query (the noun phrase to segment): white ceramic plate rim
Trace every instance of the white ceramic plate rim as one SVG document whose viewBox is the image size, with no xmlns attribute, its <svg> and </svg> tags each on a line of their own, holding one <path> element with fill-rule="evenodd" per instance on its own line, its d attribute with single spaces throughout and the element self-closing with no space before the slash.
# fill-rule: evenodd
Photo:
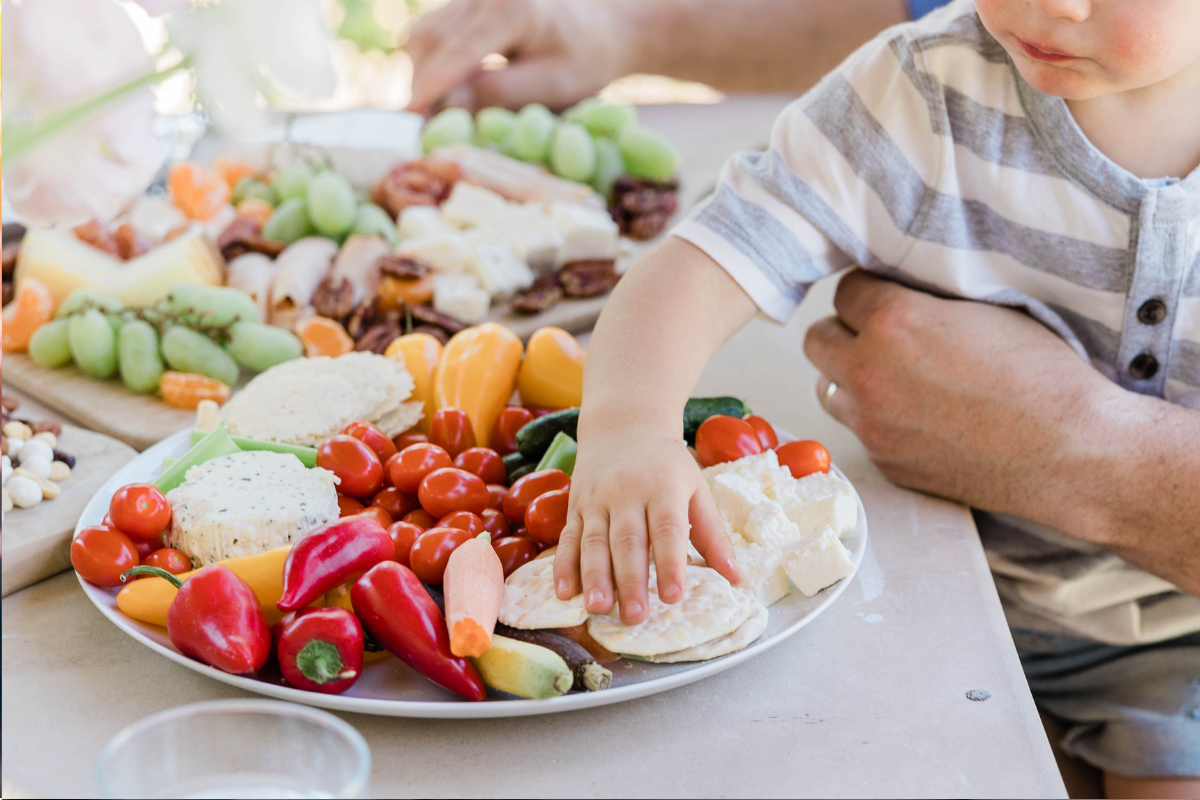
<svg viewBox="0 0 1200 800">
<path fill-rule="evenodd" d="M 847 588 L 857 573 L 866 549 L 868 535 L 864 509 L 855 489 L 859 523 L 843 541 L 851 550 L 855 573 L 819 593 L 823 598 L 819 605 L 778 633 L 764 637 L 740 651 L 664 676 L 595 692 L 574 693 L 543 700 L 512 699 L 471 702 L 458 700 L 432 701 L 388 700 L 316 693 L 227 673 L 191 659 L 149 637 L 118 611 L 106 591 L 79 579 L 84 592 L 97 608 L 122 631 L 151 649 L 187 668 L 216 680 L 247 691 L 283 700 L 340 711 L 388 716 L 459 719 L 500 718 L 555 713 L 601 706 L 640 698 L 686 685 L 726 670 L 777 645 L 808 624 L 832 604 Z M 131 469 L 154 459 L 160 460 L 186 443 L 191 431 L 186 429 L 149 448 L 111 477 L 90 500 L 77 525 L 75 535 L 85 526 L 101 520 L 116 489 L 130 481 L 123 476 Z M 794 438 L 779 430 L 781 441 Z"/>
</svg>

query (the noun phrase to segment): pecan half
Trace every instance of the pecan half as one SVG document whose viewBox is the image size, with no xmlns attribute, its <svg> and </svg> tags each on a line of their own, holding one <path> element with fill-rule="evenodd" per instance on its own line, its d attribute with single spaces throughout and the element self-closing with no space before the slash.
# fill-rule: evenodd
<svg viewBox="0 0 1200 800">
<path fill-rule="evenodd" d="M 426 264 L 410 257 L 390 254 L 379 257 L 376 264 L 381 274 L 405 280 L 421 279 L 431 272 L 431 268 Z"/>
<path fill-rule="evenodd" d="M 549 273 L 538 277 L 529 289 L 515 296 L 511 302 L 511 308 L 516 313 L 529 315 L 539 313 L 548 309 L 560 302 L 564 295 L 557 273 Z"/>
<path fill-rule="evenodd" d="M 349 316 L 354 309 L 354 286 L 349 280 L 339 276 L 334 284 L 335 279 L 331 276 L 327 276 L 320 283 L 312 296 L 311 303 L 316 313 L 321 316 L 340 321 Z"/>
<path fill-rule="evenodd" d="M 638 239 L 652 238 L 662 232 L 677 208 L 678 181 L 657 182 L 639 179 L 628 176 L 621 176 L 613 183 L 613 195 L 609 208 L 610 214 L 617 223 L 622 234 Z"/>
<path fill-rule="evenodd" d="M 360 351 L 368 351 L 383 355 L 389 345 L 403 333 L 398 322 L 387 321 L 375 325 L 366 330 L 356 343 L 355 350 Z"/>
<path fill-rule="evenodd" d="M 357 306 L 350 315 L 345 325 L 348 334 L 356 341 L 362 337 L 367 330 L 377 322 L 377 310 L 373 302 L 364 301 Z"/>
<path fill-rule="evenodd" d="M 431 325 L 421 325 L 413 328 L 411 333 L 424 333 L 430 335 L 439 340 L 443 346 L 448 343 L 450 337 L 444 328 Z"/>
<path fill-rule="evenodd" d="M 571 262 L 563 265 L 558 274 L 559 279 L 566 295 L 570 297 L 582 298 L 596 296 L 611 290 L 620 278 L 615 269 L 615 262 L 611 259 L 590 259 Z"/>
<path fill-rule="evenodd" d="M 432 307 L 422 304 L 414 304 L 407 307 L 414 320 L 422 323 L 439 327 L 445 330 L 451 335 L 467 328 L 467 324 L 451 316 L 435 311 Z"/>
<path fill-rule="evenodd" d="M 276 240 L 266 239 L 261 236 L 261 227 L 257 221 L 249 217 L 238 215 L 219 235 L 217 241 L 218 248 L 225 259 L 229 261 L 247 252 L 257 252 L 273 258 L 283 251 L 287 245 Z"/>
<path fill-rule="evenodd" d="M 397 218 L 404 208 L 413 205 L 440 205 L 449 195 L 454 183 L 459 179 L 458 170 L 451 165 L 431 165 L 421 160 L 417 160 L 398 165 L 385 174 L 372 192 L 374 202 L 384 208 L 393 218 Z"/>
<path fill-rule="evenodd" d="M 129 223 L 124 223 L 117 228 L 115 239 L 122 259 L 129 260 L 137 257 L 149 251 L 150 247 L 149 241 Z"/>
</svg>

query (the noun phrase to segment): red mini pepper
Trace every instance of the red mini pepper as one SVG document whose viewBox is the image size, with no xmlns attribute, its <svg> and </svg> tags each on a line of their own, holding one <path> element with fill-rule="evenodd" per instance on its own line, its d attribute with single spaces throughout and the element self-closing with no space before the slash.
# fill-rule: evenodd
<svg viewBox="0 0 1200 800">
<path fill-rule="evenodd" d="M 394 562 L 384 562 L 373 567 L 354 584 L 351 590 L 351 601 L 355 612 L 365 628 L 379 644 L 435 683 L 470 700 L 481 701 L 487 699 L 483 682 L 470 662 L 451 653 L 448 633 L 444 616 L 411 569 Z"/>
<path fill-rule="evenodd" d="M 345 582 L 356 573 L 361 573 L 382 561 L 394 558 L 394 546 L 385 528 L 375 518 L 356 515 L 339 519 L 318 528 L 300 540 L 289 553 L 284 567 L 282 596 L 277 603 L 278 610 L 288 612 L 304 608 L 329 590 Z"/>
<path fill-rule="evenodd" d="M 276 654 L 283 677 L 290 684 L 299 689 L 331 694 L 342 693 L 355 683 L 363 670 L 364 638 L 362 627 L 353 613 L 341 606 L 305 609 L 290 613 L 276 624 Z"/>
<path fill-rule="evenodd" d="M 180 652 L 187 656 L 232 674 L 251 674 L 264 666 L 270 656 L 272 639 L 270 628 L 256 596 L 246 581 L 224 565 L 212 564 L 199 570 L 183 581 L 161 568 L 140 566 L 127 571 L 123 578 L 133 575 L 150 574 L 166 579 L 179 589 L 167 612 L 167 629 L 170 640 Z"/>
</svg>

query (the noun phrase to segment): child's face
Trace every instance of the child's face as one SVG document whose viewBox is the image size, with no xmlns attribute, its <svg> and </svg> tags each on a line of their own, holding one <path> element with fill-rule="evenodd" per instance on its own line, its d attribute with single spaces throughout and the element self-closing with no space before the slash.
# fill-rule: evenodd
<svg viewBox="0 0 1200 800">
<path fill-rule="evenodd" d="M 1044 93 L 1075 101 L 1156 84 L 1186 70 L 1200 72 L 1200 0 L 976 0 L 977 11 L 986 28 L 1004 47 L 1027 82 Z"/>
</svg>

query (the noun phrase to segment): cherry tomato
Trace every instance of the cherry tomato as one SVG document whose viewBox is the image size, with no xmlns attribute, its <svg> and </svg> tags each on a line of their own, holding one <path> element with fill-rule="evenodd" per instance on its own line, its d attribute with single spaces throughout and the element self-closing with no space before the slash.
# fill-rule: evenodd
<svg viewBox="0 0 1200 800">
<path fill-rule="evenodd" d="M 417 509 L 404 516 L 401 521 L 415 525 L 423 530 L 427 530 L 436 526 L 437 522 L 437 518 L 433 517 L 429 512 L 423 509 Z"/>
<path fill-rule="evenodd" d="M 747 415 L 744 419 L 751 427 L 755 432 L 762 446 L 763 452 L 776 448 L 778 444 L 778 439 L 775 430 L 767 420 L 757 415 Z"/>
<path fill-rule="evenodd" d="M 390 473 L 393 485 L 401 491 L 411 494 L 417 493 L 422 480 L 427 475 L 436 470 L 452 466 L 453 462 L 449 454 L 442 447 L 429 443 L 417 443 L 401 451 L 397 460 L 393 462 Z"/>
<path fill-rule="evenodd" d="M 174 575 L 178 575 L 190 571 L 192 567 L 190 560 L 183 552 L 173 548 L 160 548 L 141 560 L 139 565 L 153 566 L 158 567 Z"/>
<path fill-rule="evenodd" d="M 477 447 L 471 447 L 459 453 L 454 460 L 454 466 L 472 473 L 482 478 L 486 484 L 501 484 L 505 482 L 507 473 L 503 462 L 499 454 L 489 448 Z"/>
<path fill-rule="evenodd" d="M 358 514 L 365 508 L 364 504 L 358 500 L 338 493 L 339 517 L 344 517 Z"/>
<path fill-rule="evenodd" d="M 746 421 L 727 415 L 715 415 L 704 421 L 697 430 L 696 439 L 696 450 L 701 461 L 705 466 L 709 466 L 739 459 L 745 456 L 761 453 L 763 448 L 756 432 Z"/>
<path fill-rule="evenodd" d="M 425 532 L 424 528 L 414 524 L 402 521 L 397 521 L 387 528 L 388 533 L 393 542 L 394 550 L 394 560 L 405 566 L 410 566 L 410 552 L 416 539 Z"/>
<path fill-rule="evenodd" d="M 532 472 L 522 477 L 513 484 L 503 502 L 503 511 L 510 521 L 518 525 L 524 524 L 526 511 L 530 503 L 540 495 L 550 491 L 570 488 L 570 479 L 562 470 L 548 469 Z"/>
<path fill-rule="evenodd" d="M 492 449 L 502 456 L 517 451 L 516 438 L 517 432 L 534 418 L 533 412 L 528 409 L 517 406 L 508 406 L 501 411 L 496 420 L 489 443 Z"/>
<path fill-rule="evenodd" d="M 164 547 L 163 539 L 161 535 L 150 539 L 134 539 L 132 540 L 138 553 L 139 559 L 139 563 L 145 563 L 145 559 L 151 554 Z M 111 526 L 114 530 L 115 526 Z"/>
<path fill-rule="evenodd" d="M 376 519 L 382 527 L 386 529 L 392 525 L 394 520 L 388 512 L 381 507 L 372 505 L 364 508 L 357 516 L 368 517 Z"/>
<path fill-rule="evenodd" d="M 508 519 L 504 516 L 503 512 L 494 508 L 488 508 L 483 511 L 481 515 L 484 529 L 490 533 L 493 541 L 510 534 L 510 525 Z"/>
<path fill-rule="evenodd" d="M 798 479 L 817 472 L 828 472 L 831 464 L 831 456 L 827 449 L 817 441 L 805 440 L 791 442 L 780 445 L 776 451 L 780 464 L 788 467 L 794 477 Z"/>
<path fill-rule="evenodd" d="M 496 484 L 488 484 L 487 487 L 489 494 L 489 508 L 502 511 L 504 499 L 508 492 L 507 486 Z"/>
<path fill-rule="evenodd" d="M 533 541 L 524 525 L 521 525 L 511 532 L 511 536 L 517 536 L 525 538 Z"/>
<path fill-rule="evenodd" d="M 438 521 L 436 527 L 452 527 L 462 529 L 475 536 L 485 531 L 484 522 L 479 515 L 466 511 L 457 511 L 449 514 Z"/>
<path fill-rule="evenodd" d="M 515 536 L 506 536 L 493 541 L 493 547 L 501 562 L 505 578 L 512 574 L 516 569 L 535 558 L 539 551 L 537 545 L 531 540 L 525 537 Z"/>
<path fill-rule="evenodd" d="M 332 471 L 340 480 L 338 487 L 339 492 L 357 498 L 365 498 L 373 495 L 382 487 L 382 464 L 375 452 L 363 442 L 349 435 L 339 434 L 327 439 L 319 446 L 316 459 L 316 466 Z"/>
<path fill-rule="evenodd" d="M 426 475 L 419 486 L 418 495 L 422 508 L 440 518 L 454 511 L 468 511 L 478 514 L 488 507 L 489 495 L 483 480 L 474 474 L 452 467 L 436 470 Z"/>
<path fill-rule="evenodd" d="M 123 531 L 102 526 L 93 526 L 82 529 L 70 545 L 70 558 L 72 566 L 83 579 L 97 586 L 112 587 L 121 585 L 120 575 L 139 564 L 139 558 L 132 540 Z"/>
<path fill-rule="evenodd" d="M 116 525 L 112 521 L 111 515 L 107 513 L 100 524 L 102 526 L 110 527 L 116 529 Z"/>
<path fill-rule="evenodd" d="M 410 552 L 410 567 L 421 581 L 438 586 L 442 583 L 443 574 L 450 555 L 457 547 L 474 537 L 468 532 L 458 528 L 435 527 L 425 532 L 417 538 Z"/>
<path fill-rule="evenodd" d="M 357 420 L 350 423 L 342 430 L 343 434 L 349 435 L 362 441 L 375 452 L 380 461 L 384 462 L 398 451 L 396 444 L 374 424 L 364 420 Z"/>
<path fill-rule="evenodd" d="M 400 455 L 398 451 L 383 462 L 383 485 L 385 488 L 394 486 L 393 485 L 391 474 L 392 467 L 399 459 Z"/>
<path fill-rule="evenodd" d="M 464 410 L 457 408 L 449 407 L 440 409 L 434 413 L 430 426 L 429 441 L 442 447 L 454 458 L 463 451 L 476 446 L 476 438 L 471 421 Z"/>
<path fill-rule="evenodd" d="M 426 434 L 415 430 L 411 430 L 397 435 L 393 438 L 393 442 L 399 452 L 414 444 L 421 443 L 426 443 L 430 440 Z"/>
<path fill-rule="evenodd" d="M 401 519 L 411 511 L 419 508 L 419 502 L 414 495 L 408 494 L 389 486 L 379 491 L 371 501 L 371 505 L 381 508 L 385 511 L 394 519 Z"/>
<path fill-rule="evenodd" d="M 562 489 L 544 493 L 533 500 L 528 506 L 525 517 L 527 530 L 531 538 L 538 543 L 548 545 L 556 545 L 567 520 L 569 489 Z"/>
<path fill-rule="evenodd" d="M 535 419 L 543 417 L 563 409 L 532 407 L 530 409 Z"/>
<path fill-rule="evenodd" d="M 109 514 L 115 528 L 133 539 L 144 539 L 156 537 L 164 532 L 171 523 L 171 508 L 162 492 L 153 485 L 146 483 L 126 485 L 118 489 L 110 501 Z"/>
</svg>

